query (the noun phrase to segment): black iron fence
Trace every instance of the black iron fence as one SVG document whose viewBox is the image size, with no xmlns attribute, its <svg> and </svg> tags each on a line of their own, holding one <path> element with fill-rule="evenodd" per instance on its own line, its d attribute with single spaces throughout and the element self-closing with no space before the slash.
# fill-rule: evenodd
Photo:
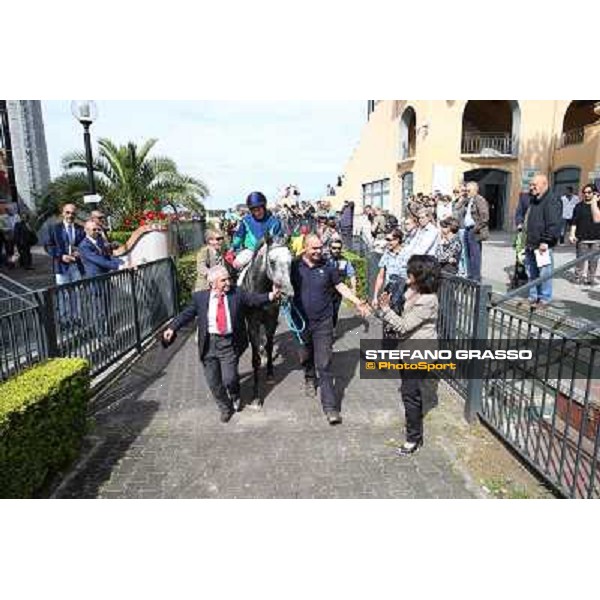
<svg viewBox="0 0 600 600">
<path fill-rule="evenodd" d="M 175 267 L 172 259 L 163 259 L 134 269 L 117 271 L 109 274 L 35 292 L 19 298 L 21 305 L 15 310 L 0 311 L 0 379 L 5 379 L 34 363 L 50 357 L 81 357 L 90 361 L 92 375 L 98 374 L 133 350 L 141 351 L 143 342 L 168 320 L 173 317 L 177 309 L 177 288 Z"/>
</svg>

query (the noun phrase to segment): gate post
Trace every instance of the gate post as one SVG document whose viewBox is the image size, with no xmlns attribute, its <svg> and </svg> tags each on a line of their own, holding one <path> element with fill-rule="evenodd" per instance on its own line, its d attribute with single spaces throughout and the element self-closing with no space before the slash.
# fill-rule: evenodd
<svg viewBox="0 0 600 600">
<path fill-rule="evenodd" d="M 465 419 L 470 423 L 474 423 L 477 419 L 482 407 L 483 375 L 483 361 L 472 361 L 469 365 L 468 374 L 467 395 L 464 413 Z M 479 284 L 477 288 L 475 302 L 473 320 L 473 330 L 471 340 L 471 348 L 477 345 L 476 340 L 488 340 L 488 300 L 491 295 L 492 287 L 488 285 L 483 285 Z"/>
<path fill-rule="evenodd" d="M 142 344 L 141 327 L 139 310 L 137 294 L 136 273 L 135 269 L 128 269 L 132 294 L 132 298 L 134 318 L 134 326 L 136 345 L 136 350 L 140 355 L 142 352 Z"/>
<path fill-rule="evenodd" d="M 37 293 L 38 297 L 38 309 L 42 327 L 46 338 L 46 349 L 48 358 L 58 357 L 59 355 L 54 305 L 55 295 L 51 292 L 54 289 L 56 294 L 58 293 L 58 288 L 47 288 L 42 290 Z"/>
</svg>

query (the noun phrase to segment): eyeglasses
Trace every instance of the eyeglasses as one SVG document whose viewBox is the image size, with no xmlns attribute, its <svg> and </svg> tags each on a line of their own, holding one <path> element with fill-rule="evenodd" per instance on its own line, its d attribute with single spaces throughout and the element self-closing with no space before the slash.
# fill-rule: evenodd
<svg viewBox="0 0 600 600">
<path fill-rule="evenodd" d="M 587 195 L 587 194 L 591 194 L 589 195 L 593 194 L 593 191 L 592 190 L 584 190 L 583 193 Z"/>
</svg>

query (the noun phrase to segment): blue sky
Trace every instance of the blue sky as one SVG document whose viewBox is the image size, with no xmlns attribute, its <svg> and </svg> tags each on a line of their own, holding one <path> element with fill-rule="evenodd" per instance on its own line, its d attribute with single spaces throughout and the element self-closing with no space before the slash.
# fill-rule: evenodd
<svg viewBox="0 0 600 600">
<path fill-rule="evenodd" d="M 366 100 L 349 101 L 97 101 L 99 117 L 92 127 L 92 138 L 107 137 L 118 143 L 139 142 L 151 137 L 158 138 L 155 153 L 167 155 L 174 159 L 182 172 L 203 179 L 212 191 L 207 203 L 208 208 L 224 208 L 244 200 L 249 191 L 260 190 L 273 199 L 279 189 L 290 183 L 298 185 L 304 198 L 311 199 L 323 194 L 328 183 L 334 184 L 357 142 L 366 119 Z M 64 153 L 83 147 L 82 128 L 70 114 L 70 101 L 42 101 L 51 173 L 53 177 L 60 173 L 60 160 Z"/>
</svg>

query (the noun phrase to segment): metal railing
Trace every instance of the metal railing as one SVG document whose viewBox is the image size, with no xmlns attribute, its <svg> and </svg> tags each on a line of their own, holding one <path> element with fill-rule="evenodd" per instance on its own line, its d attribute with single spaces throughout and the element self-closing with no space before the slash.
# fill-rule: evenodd
<svg viewBox="0 0 600 600">
<path fill-rule="evenodd" d="M 143 342 L 176 313 L 177 307 L 177 289 L 175 267 L 171 258 L 145 264 L 133 270 L 124 270 L 38 291 L 23 297 L 24 307 L 0 315 L 0 381 L 39 361 L 53 357 L 81 357 L 90 361 L 92 375 L 98 374 L 133 350 L 141 351 Z"/>
<path fill-rule="evenodd" d="M 513 135 L 506 133 L 499 133 L 463 132 L 461 152 L 464 154 L 491 155 L 489 156 L 499 155 L 512 156 L 515 152 L 515 147 Z"/>
<path fill-rule="evenodd" d="M 579 127 L 562 133 L 560 137 L 559 147 L 561 148 L 567 146 L 580 144 L 584 142 L 584 138 L 585 132 L 584 127 Z"/>
<path fill-rule="evenodd" d="M 444 347 L 453 351 L 464 350 L 475 340 L 481 340 L 487 338 L 486 319 L 487 304 L 493 288 L 465 278 L 443 274 L 438 291 L 439 307 L 437 330 L 439 339 L 444 343 Z M 481 376 L 477 371 L 481 365 L 474 361 L 469 363 L 459 363 L 457 370 L 446 373 L 448 383 L 465 397 L 465 416 L 469 422 L 475 420 L 480 406 L 482 383 Z"/>
<path fill-rule="evenodd" d="M 488 303 L 486 320 L 487 338 L 501 344 L 503 340 L 524 344 L 533 351 L 533 364 L 506 363 L 491 376 L 483 380 L 479 412 L 482 419 L 558 492 L 570 498 L 600 498 L 600 476 L 598 464 L 600 432 L 600 322 L 559 319 L 533 313 L 528 308 L 523 311 L 513 300 L 524 295 L 530 288 L 550 279 L 565 275 L 571 269 L 600 254 L 596 251 L 566 263 L 552 272 Z"/>
</svg>

